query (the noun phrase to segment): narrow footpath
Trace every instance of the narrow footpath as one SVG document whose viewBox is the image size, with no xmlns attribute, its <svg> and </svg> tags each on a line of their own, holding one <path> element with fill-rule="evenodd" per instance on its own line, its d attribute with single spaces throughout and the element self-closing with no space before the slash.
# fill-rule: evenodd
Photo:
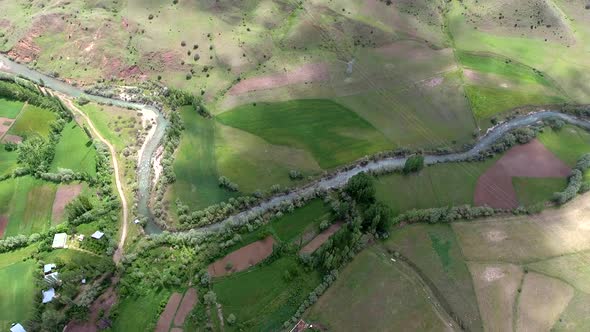
<svg viewBox="0 0 590 332">
<path fill-rule="evenodd" d="M 117 249 L 113 255 L 113 261 L 117 264 L 121 261 L 123 254 L 124 246 L 127 235 L 128 221 L 128 205 L 124 194 L 116 151 L 113 145 L 104 138 L 97 130 L 88 116 L 74 105 L 71 100 L 62 94 L 58 94 L 58 97 L 72 110 L 82 116 L 87 123 L 94 136 L 98 138 L 101 142 L 107 146 L 110 152 L 115 174 L 115 180 L 118 193 L 119 194 L 122 206 L 123 218 L 121 230 L 121 234 Z"/>
</svg>

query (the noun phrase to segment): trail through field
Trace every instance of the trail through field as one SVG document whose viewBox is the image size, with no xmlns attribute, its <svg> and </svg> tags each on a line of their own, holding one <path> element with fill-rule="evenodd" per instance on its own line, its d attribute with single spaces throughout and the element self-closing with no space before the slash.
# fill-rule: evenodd
<svg viewBox="0 0 590 332">
<path fill-rule="evenodd" d="M 92 122 L 88 116 L 73 104 L 72 100 L 61 94 L 59 94 L 59 98 L 66 103 L 68 107 L 83 117 L 88 124 L 94 136 L 98 138 L 101 142 L 107 146 L 111 155 L 115 174 L 115 178 L 117 190 L 121 200 L 123 215 L 123 219 L 120 239 L 116 250 L 113 256 L 113 261 L 117 264 L 120 262 L 123 254 L 123 249 L 127 235 L 128 221 L 128 207 L 122 185 L 120 172 L 116 152 L 114 146 L 102 136 L 94 126 Z"/>
<path fill-rule="evenodd" d="M 442 302 L 443 298 L 438 296 L 428 282 L 423 278 L 421 273 L 411 264 L 402 257 L 397 259 L 391 257 L 383 248 L 379 247 L 379 252 L 390 264 L 394 265 L 399 272 L 410 282 L 415 285 L 425 293 L 426 297 L 431 304 L 436 314 L 443 323 L 447 327 L 446 331 L 458 331 L 462 330 L 459 323 L 454 319 L 446 307 Z"/>
</svg>

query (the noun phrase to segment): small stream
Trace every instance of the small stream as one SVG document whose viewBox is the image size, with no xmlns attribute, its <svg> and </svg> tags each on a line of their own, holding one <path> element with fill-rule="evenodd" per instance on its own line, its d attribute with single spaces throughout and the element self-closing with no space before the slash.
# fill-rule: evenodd
<svg viewBox="0 0 590 332">
<path fill-rule="evenodd" d="M 156 120 L 155 131 L 151 138 L 144 143 L 144 152 L 141 159 L 138 162 L 137 174 L 138 188 L 138 211 L 139 217 L 148 217 L 148 222 L 144 229 L 149 234 L 161 232 L 161 228 L 156 224 L 149 208 L 149 201 L 151 185 L 151 160 L 160 142 L 164 135 L 168 122 L 157 108 L 153 106 L 88 94 L 81 90 L 81 89 L 12 61 L 0 53 L 0 70 L 5 71 L 22 76 L 30 80 L 38 83 L 42 80 L 46 87 L 69 96 L 73 98 L 84 97 L 92 101 L 104 104 L 111 104 L 115 106 L 126 108 L 131 108 L 141 111 L 149 111 L 153 112 L 157 115 Z M 132 221 L 137 217 L 132 216 Z"/>
<path fill-rule="evenodd" d="M 81 90 L 66 83 L 33 70 L 12 61 L 0 54 L 0 68 L 25 77 L 33 81 L 38 82 L 42 79 L 47 87 L 73 97 L 83 96 L 91 100 L 101 103 L 109 103 L 122 107 L 130 107 L 138 110 L 149 109 L 157 113 L 156 131 L 152 138 L 145 143 L 145 152 L 138 164 L 139 205 L 138 210 L 139 216 L 148 216 L 148 222 L 144 230 L 149 234 L 158 233 L 162 230 L 154 221 L 148 205 L 150 190 L 150 173 L 151 159 L 154 154 L 159 143 L 164 135 L 168 122 L 155 107 L 136 103 L 86 94 Z M 245 219 L 250 215 L 258 215 L 268 210 L 279 206 L 284 202 L 289 202 L 299 197 L 306 197 L 312 194 L 317 189 L 329 189 L 343 187 L 349 179 L 358 173 L 377 170 L 393 170 L 402 168 L 406 162 L 406 157 L 393 157 L 357 166 L 351 169 L 340 172 L 329 178 L 317 180 L 301 188 L 296 188 L 290 193 L 278 195 L 247 210 L 233 215 L 218 223 L 199 228 L 203 231 L 218 229 L 229 223 L 238 222 Z M 549 118 L 558 118 L 570 124 L 590 130 L 590 121 L 580 119 L 574 116 L 551 110 L 543 110 L 514 118 L 489 129 L 485 135 L 468 151 L 443 155 L 425 155 L 425 161 L 427 165 L 468 160 L 491 146 L 506 133 L 519 127 L 528 126 Z"/>
</svg>

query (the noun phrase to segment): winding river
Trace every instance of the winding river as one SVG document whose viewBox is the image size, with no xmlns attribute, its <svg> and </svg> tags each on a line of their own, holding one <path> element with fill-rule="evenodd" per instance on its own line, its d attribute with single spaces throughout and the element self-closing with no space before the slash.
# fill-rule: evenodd
<svg viewBox="0 0 590 332">
<path fill-rule="evenodd" d="M 139 156 L 137 172 L 138 190 L 138 215 L 144 217 L 148 217 L 148 222 L 145 227 L 145 231 L 150 234 L 161 232 L 160 227 L 155 223 L 148 205 L 150 194 L 151 184 L 150 180 L 151 170 L 151 160 L 160 142 L 164 135 L 168 123 L 159 110 L 155 107 L 148 105 L 88 94 L 76 87 L 12 61 L 0 53 L 0 70 L 5 71 L 22 76 L 32 81 L 37 82 L 43 81 L 44 85 L 48 88 L 73 98 L 84 97 L 95 102 L 105 104 L 111 104 L 119 107 L 135 109 L 139 111 L 156 113 L 156 125 L 152 135 L 146 139 L 143 145 L 143 153 Z"/>
<path fill-rule="evenodd" d="M 145 149 L 138 163 L 139 206 L 138 211 L 141 216 L 147 216 L 149 221 L 145 228 L 148 234 L 157 233 L 161 231 L 151 216 L 148 205 L 150 189 L 150 163 L 158 145 L 165 132 L 167 121 L 155 107 L 136 103 L 86 94 L 80 89 L 11 61 L 4 56 L 0 54 L 0 69 L 9 71 L 37 82 L 42 79 L 47 87 L 72 97 L 78 97 L 83 96 L 91 100 L 102 103 L 110 103 L 117 106 L 134 108 L 139 110 L 148 109 L 157 113 L 157 119 L 155 134 L 144 143 Z M 279 206 L 285 202 L 290 202 L 299 197 L 307 197 L 313 194 L 316 189 L 329 189 L 343 187 L 351 177 L 362 172 L 385 170 L 393 170 L 402 168 L 406 160 L 406 157 L 392 157 L 357 166 L 348 170 L 341 171 L 329 178 L 317 180 L 303 187 L 295 189 L 289 193 L 277 195 L 247 210 L 231 216 L 220 222 L 198 229 L 202 231 L 216 230 L 228 224 L 241 222 L 253 215 L 258 215 L 268 210 Z M 528 126 L 549 118 L 558 118 L 570 124 L 590 130 L 590 121 L 581 119 L 571 115 L 565 114 L 552 110 L 543 110 L 514 118 L 489 129 L 485 135 L 468 151 L 443 155 L 425 155 L 425 164 L 430 165 L 440 163 L 464 161 L 477 156 L 492 145 L 506 133 L 519 127 Z"/>
</svg>

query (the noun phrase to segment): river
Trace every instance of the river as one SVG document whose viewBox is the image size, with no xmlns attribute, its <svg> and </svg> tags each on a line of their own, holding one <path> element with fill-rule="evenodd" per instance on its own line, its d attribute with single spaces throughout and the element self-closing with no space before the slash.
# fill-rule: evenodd
<svg viewBox="0 0 590 332">
<path fill-rule="evenodd" d="M 150 179 L 151 171 L 151 160 L 160 142 L 164 135 L 168 122 L 163 116 L 161 112 L 155 107 L 148 105 L 88 94 L 79 88 L 73 86 L 62 81 L 44 74 L 12 61 L 0 53 L 0 70 L 5 71 L 22 76 L 30 80 L 38 83 L 42 80 L 45 86 L 50 89 L 74 98 L 83 97 L 95 102 L 112 105 L 125 108 L 131 108 L 139 111 L 148 112 L 152 112 L 156 114 L 156 123 L 154 133 L 143 144 L 143 151 L 138 162 L 137 172 L 138 190 L 138 211 L 139 217 L 147 217 L 148 221 L 144 229 L 149 234 L 161 232 L 160 227 L 156 224 L 149 208 L 149 201 L 151 185 Z"/>
<path fill-rule="evenodd" d="M 134 108 L 140 110 L 147 108 L 157 113 L 157 121 L 155 134 L 144 143 L 145 147 L 143 156 L 138 162 L 138 170 L 139 202 L 138 213 L 142 216 L 148 216 L 148 222 L 144 230 L 149 234 L 161 232 L 160 228 L 154 221 L 149 208 L 150 180 L 150 161 L 155 152 L 157 147 L 165 132 L 167 121 L 155 107 L 87 94 L 81 90 L 66 83 L 38 72 L 16 63 L 0 54 L 0 69 L 9 71 L 27 78 L 38 83 L 42 79 L 47 87 L 72 97 L 78 97 L 83 96 L 91 100 L 102 103 L 110 103 L 117 106 Z M 289 193 L 275 196 L 245 211 L 233 215 L 218 223 L 199 228 L 204 231 L 218 229 L 227 224 L 239 222 L 253 215 L 257 215 L 279 206 L 285 202 L 290 202 L 299 197 L 310 196 L 317 189 L 330 189 L 343 187 L 352 176 L 362 172 L 399 169 L 403 167 L 406 161 L 406 157 L 393 157 L 376 161 L 372 161 L 364 165 L 358 165 L 351 169 L 342 171 L 329 178 L 317 180 L 301 188 L 296 188 Z M 464 161 L 477 156 L 492 145 L 506 133 L 519 127 L 528 126 L 549 118 L 558 118 L 570 124 L 590 130 L 590 121 L 585 120 L 553 110 L 543 110 L 514 118 L 489 129 L 485 135 L 468 151 L 443 155 L 425 155 L 425 164 L 430 165 L 440 163 Z"/>
</svg>

